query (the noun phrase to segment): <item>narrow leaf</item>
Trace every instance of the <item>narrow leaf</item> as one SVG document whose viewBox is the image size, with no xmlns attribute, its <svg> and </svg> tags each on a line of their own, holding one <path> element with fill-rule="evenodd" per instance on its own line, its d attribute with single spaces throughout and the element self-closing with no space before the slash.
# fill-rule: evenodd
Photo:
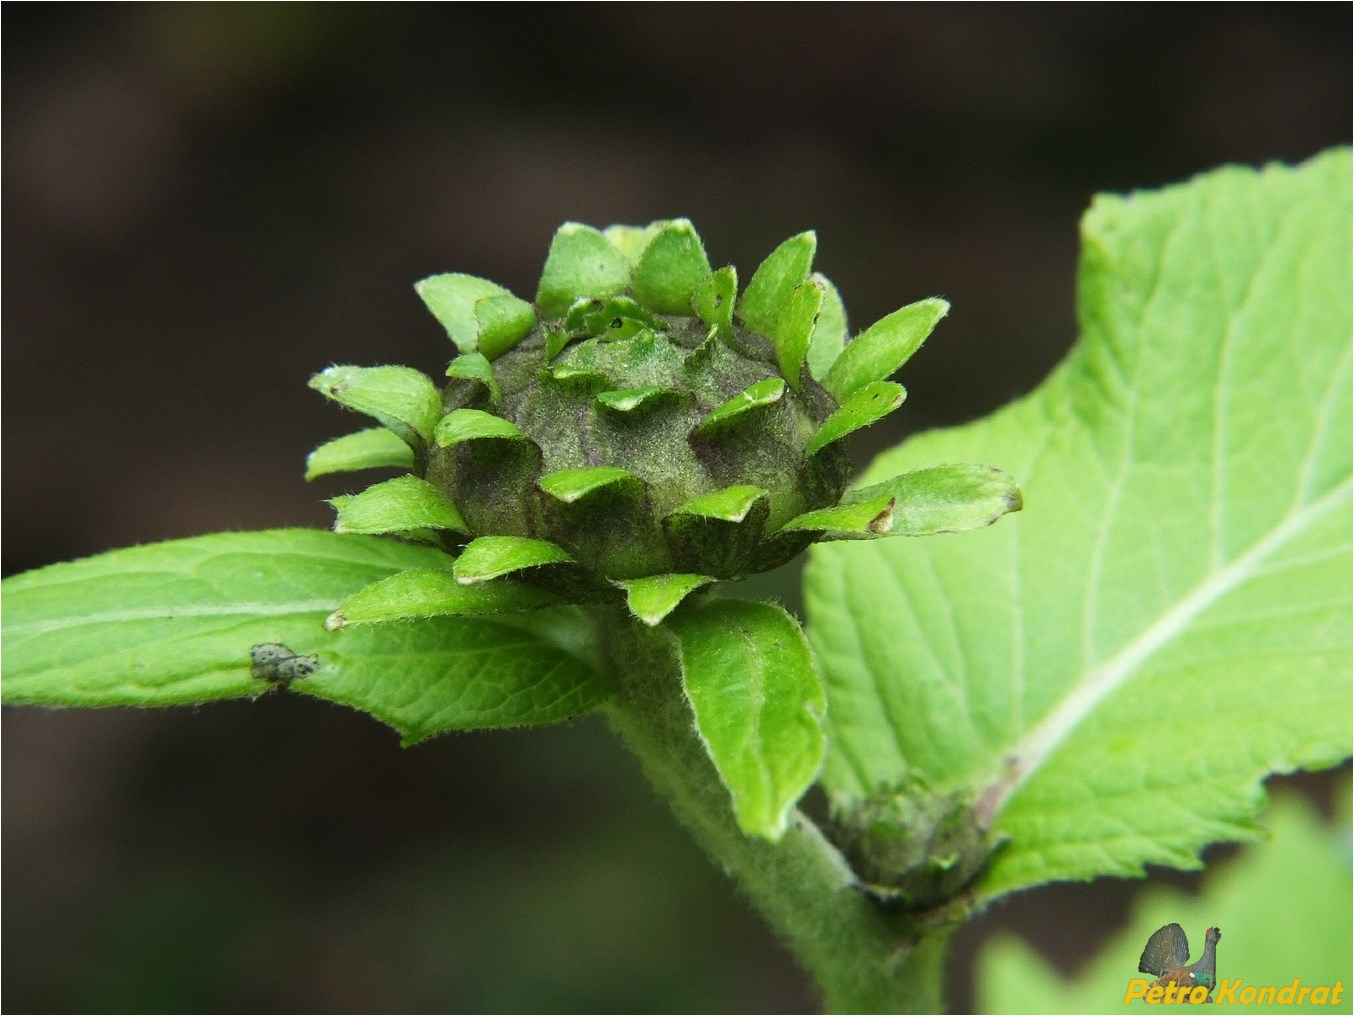
<svg viewBox="0 0 1354 1016">
<path fill-rule="evenodd" d="M 395 433 L 382 426 L 339 437 L 320 445 L 307 457 L 305 479 L 309 481 L 324 475 L 374 468 L 392 467 L 406 469 L 412 468 L 414 459 L 411 447 Z"/>
<path fill-rule="evenodd" d="M 813 273 L 810 277 L 824 287 L 825 297 L 810 343 L 807 361 L 812 376 L 820 381 L 826 377 L 832 365 L 840 355 L 848 337 L 848 325 L 845 307 L 841 297 L 834 284 L 820 273 Z"/>
<path fill-rule="evenodd" d="M 793 291 L 808 279 L 816 246 L 816 234 L 810 230 L 789 239 L 778 246 L 757 269 L 749 283 L 738 305 L 738 314 L 745 325 L 755 332 L 769 336 Z"/>
<path fill-rule="evenodd" d="M 458 409 L 450 412 L 439 421 L 434 432 L 434 439 L 438 447 L 449 447 L 455 444 L 473 440 L 494 439 L 526 441 L 526 437 L 512 422 L 489 412 L 471 409 Z"/>
<path fill-rule="evenodd" d="M 709 274 L 697 287 L 692 299 L 692 308 L 699 318 L 709 327 L 716 329 L 721 339 L 727 342 L 732 338 L 733 317 L 737 288 L 736 270 L 730 265 Z"/>
<path fill-rule="evenodd" d="M 632 285 L 636 299 L 644 306 L 660 314 L 686 315 L 691 313 L 692 299 L 698 286 L 712 271 L 700 237 L 687 219 L 676 219 L 663 224 L 648 243 L 635 266 Z"/>
<path fill-rule="evenodd" d="M 796 391 L 800 386 L 800 375 L 808 353 L 810 341 L 825 297 L 825 291 L 819 283 L 811 279 L 791 292 L 770 332 L 781 373 Z"/>
<path fill-rule="evenodd" d="M 454 570 L 457 581 L 465 585 L 484 582 L 522 570 L 553 564 L 571 563 L 573 559 L 562 549 L 549 541 L 509 536 L 483 536 L 471 541 L 456 560 Z"/>
<path fill-rule="evenodd" d="M 667 617 L 692 591 L 716 581 L 713 577 L 691 574 L 664 574 L 642 578 L 616 581 L 616 585 L 625 590 L 629 609 L 635 617 L 651 628 Z"/>
<path fill-rule="evenodd" d="M 886 494 L 863 502 L 812 511 L 791 519 L 777 532 L 822 532 L 820 539 L 869 539 L 893 535 L 896 501 L 893 496 Z"/>
<path fill-rule="evenodd" d="M 451 569 L 416 568 L 397 573 L 363 588 L 347 597 L 325 621 L 325 627 L 333 631 L 351 624 L 365 624 L 402 619 L 452 615 L 469 615 L 533 609 L 558 603 L 559 597 L 539 588 L 505 579 L 468 586 L 458 583 Z"/>
<path fill-rule="evenodd" d="M 844 348 L 827 374 L 823 384 L 838 402 L 844 402 L 853 393 L 870 382 L 885 380 L 902 366 L 917 350 L 949 310 L 949 303 L 932 297 L 904 307 L 888 315 L 863 332 Z"/>
<path fill-rule="evenodd" d="M 461 273 L 445 273 L 426 278 L 414 284 L 415 291 L 463 354 L 477 350 L 480 325 L 476 317 L 476 305 L 486 298 L 508 296 L 515 300 L 505 288 L 489 280 Z"/>
<path fill-rule="evenodd" d="M 849 491 L 840 507 L 807 513 L 788 522 L 782 531 L 825 529 L 824 539 L 870 539 L 883 536 L 925 536 L 966 531 L 991 525 L 1004 515 L 1022 509 L 1021 493 L 1012 477 L 992 467 L 969 465 L 946 465 L 909 472 L 880 483 Z"/>
<path fill-rule="evenodd" d="M 334 366 L 312 377 L 308 386 L 342 405 L 372 417 L 404 439 L 411 447 L 428 442 L 441 411 L 440 397 L 430 379 L 419 371 L 401 366 L 384 366 L 368 368 L 349 366 Z"/>
<path fill-rule="evenodd" d="M 805 637 L 796 622 L 777 606 L 738 600 L 716 600 L 693 606 L 671 616 L 667 623 L 679 640 L 685 690 L 692 705 L 698 731 L 723 782 L 731 794 L 737 822 L 746 833 L 774 841 L 784 832 L 790 811 L 815 778 L 826 750 L 821 720 L 826 704 Z"/>
<path fill-rule="evenodd" d="M 786 387 L 785 379 L 775 377 L 754 383 L 734 397 L 708 414 L 696 427 L 697 432 L 706 433 L 727 425 L 738 419 L 741 415 L 778 402 L 784 394 Z"/>
<path fill-rule="evenodd" d="M 1073 352 L 1037 392 L 979 424 L 918 437 L 884 456 L 870 472 L 876 478 L 933 461 L 986 460 L 1017 474 L 1029 507 L 1018 520 L 957 538 L 815 548 L 806 595 L 815 645 L 829 687 L 832 754 L 823 777 L 828 790 L 855 793 L 911 775 L 938 786 L 970 786 L 994 835 L 1010 837 L 977 885 L 986 898 L 1048 880 L 1140 875 L 1147 863 L 1193 868 L 1205 843 L 1249 837 L 1269 772 L 1332 765 L 1350 753 L 1351 187 L 1349 152 L 1326 153 L 1299 168 L 1225 169 L 1161 192 L 1098 198 L 1083 224 L 1080 306 L 1083 334 Z"/>
<path fill-rule="evenodd" d="M 462 533 L 468 532 L 460 514 L 443 493 L 431 484 L 417 477 L 406 475 L 376 484 L 357 494 L 341 495 L 329 500 L 338 513 L 334 528 L 336 533 L 386 534 L 421 529 L 447 530 Z"/>
<path fill-rule="evenodd" d="M 873 382 L 857 390 L 836 410 L 827 419 L 806 446 L 806 454 L 811 455 L 832 443 L 858 430 L 871 425 L 898 408 L 906 398 L 906 391 L 903 386 L 892 382 Z"/>
<path fill-rule="evenodd" d="M 536 303 L 543 315 L 552 318 L 562 316 L 577 299 L 612 296 L 621 293 L 630 284 L 630 262 L 602 233 L 593 228 L 577 223 L 566 223 L 555 233 L 537 292 Z"/>
</svg>

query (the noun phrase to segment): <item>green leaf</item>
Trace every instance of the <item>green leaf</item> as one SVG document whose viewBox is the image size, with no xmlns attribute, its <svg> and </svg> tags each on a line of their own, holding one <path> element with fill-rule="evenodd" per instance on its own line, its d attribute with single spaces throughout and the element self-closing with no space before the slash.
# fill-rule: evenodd
<svg viewBox="0 0 1354 1016">
<path fill-rule="evenodd" d="M 483 385 L 489 395 L 491 403 L 496 406 L 502 402 L 502 392 L 491 364 L 485 356 L 478 352 L 464 353 L 451 361 L 446 371 L 446 377 L 478 382 Z"/>
<path fill-rule="evenodd" d="M 486 297 L 474 302 L 473 313 L 477 331 L 475 348 L 488 359 L 493 360 L 514 347 L 531 332 L 537 322 L 536 310 L 531 304 L 509 293 Z"/>
<path fill-rule="evenodd" d="M 630 285 L 630 262 L 604 235 L 592 227 L 572 222 L 562 225 L 554 236 L 539 285 L 536 303 L 544 317 L 561 317 L 577 299 L 588 297 L 609 297 L 620 293 Z"/>
<path fill-rule="evenodd" d="M 3 581 L 4 701 L 8 704 L 85 705 L 172 705 L 259 694 L 264 688 L 250 673 L 250 649 L 254 644 L 283 643 L 302 655 L 319 651 L 323 665 L 328 663 L 322 620 L 344 597 L 364 585 L 407 567 L 436 567 L 447 556 L 431 549 L 372 537 L 343 536 L 313 530 L 278 530 L 254 533 L 225 533 L 131 548 L 16 575 Z"/>
<path fill-rule="evenodd" d="M 307 457 L 305 479 L 309 481 L 324 475 L 374 468 L 394 467 L 408 470 L 413 467 L 414 458 L 410 446 L 395 433 L 383 427 L 364 430 L 328 441 L 318 447 Z"/>
<path fill-rule="evenodd" d="M 503 614 L 490 618 L 468 617 L 432 618 L 415 622 L 347 627 L 331 635 L 332 675 L 325 667 L 325 653 L 321 650 L 321 670 L 312 678 L 292 685 L 295 690 L 365 711 L 400 731 L 405 746 L 447 731 L 515 727 L 558 722 L 589 713 L 609 698 L 610 688 L 575 652 L 567 633 L 586 625 L 586 619 L 573 608 L 558 608 L 527 614 Z"/>
<path fill-rule="evenodd" d="M 744 414 L 778 402 L 784 394 L 786 387 L 785 379 L 775 377 L 756 382 L 708 414 L 695 428 L 698 433 L 707 433 L 730 424 L 737 420 Z"/>
<path fill-rule="evenodd" d="M 505 296 L 518 303 L 523 303 L 498 284 L 482 278 L 461 273 L 445 273 L 426 278 L 415 283 L 416 292 L 462 353 L 477 351 L 481 325 L 477 317 L 477 305 L 484 299 Z M 482 350 L 491 360 L 494 354 Z"/>
<path fill-rule="evenodd" d="M 806 446 L 806 454 L 811 455 L 832 443 L 858 430 L 871 425 L 901 406 L 906 397 L 906 391 L 903 386 L 892 382 L 875 382 L 866 385 L 856 391 L 835 411 L 827 419 Z"/>
<path fill-rule="evenodd" d="M 676 219 L 663 224 L 648 243 L 635 266 L 632 285 L 635 297 L 644 306 L 661 314 L 686 315 L 691 313 L 693 296 L 701 282 L 710 275 L 711 268 L 701 240 L 691 223 L 685 219 Z"/>
<path fill-rule="evenodd" d="M 684 686 L 695 715 L 697 729 L 724 784 L 730 791 L 738 824 L 745 833 L 774 841 L 784 833 L 790 811 L 816 776 L 826 748 L 822 726 L 825 699 L 805 638 L 797 623 L 779 607 L 750 601 L 718 600 L 687 607 L 666 621 L 679 640 Z"/>
<path fill-rule="evenodd" d="M 888 315 L 860 334 L 842 350 L 824 379 L 823 385 L 840 403 L 869 382 L 885 380 L 907 362 L 948 312 L 949 304 L 942 299 L 930 298 L 904 307 Z"/>
<path fill-rule="evenodd" d="M 839 292 L 829 279 L 819 273 L 813 273 L 810 278 L 816 281 L 824 288 L 825 296 L 820 313 L 811 338 L 807 361 L 812 376 L 820 381 L 827 376 L 832 365 L 840 355 L 848 337 L 848 325 L 845 307 Z"/>
<path fill-rule="evenodd" d="M 1098 199 L 1085 221 L 1080 303 L 1083 336 L 1071 355 L 1036 393 L 977 424 L 918 437 L 880 459 L 872 477 L 939 461 L 994 462 L 1020 478 L 1028 510 L 999 526 L 953 539 L 886 541 L 815 550 L 807 581 L 811 631 L 829 689 L 832 752 L 823 777 L 828 790 L 858 793 L 913 773 L 935 787 L 971 787 L 994 834 L 1010 837 L 977 886 L 988 897 L 1049 880 L 1138 875 L 1148 863 L 1194 868 L 1203 844 L 1247 836 L 1269 772 L 1329 766 L 1350 753 L 1350 158 L 1337 150 L 1298 168 L 1226 169 L 1160 192 Z"/>
<path fill-rule="evenodd" d="M 724 577 L 737 576 L 755 569 L 755 562 L 762 549 L 766 523 L 770 515 L 771 507 L 768 491 L 754 486 L 740 485 L 716 491 L 696 498 L 675 509 L 664 522 L 678 567 L 703 569 Z"/>
<path fill-rule="evenodd" d="M 316 655 L 319 664 L 311 675 L 290 682 L 291 690 L 348 704 L 388 722 L 412 741 L 445 730 L 560 721 L 591 710 L 607 696 L 607 688 L 552 626 L 551 611 L 500 621 L 457 618 L 325 632 L 324 618 L 356 590 L 408 568 L 445 570 L 449 558 L 440 551 L 384 539 L 304 529 L 213 535 L 131 548 L 13 576 L 3 582 L 4 703 L 68 706 L 170 706 L 257 695 L 271 687 L 251 674 L 251 649 L 275 644 L 301 657 Z"/>
<path fill-rule="evenodd" d="M 825 296 L 825 289 L 816 281 L 811 279 L 791 292 L 769 334 L 773 341 L 781 373 L 796 391 L 800 386 L 800 375 L 808 353 L 810 342 Z"/>
<path fill-rule="evenodd" d="M 738 304 L 739 317 L 748 328 L 760 334 L 770 336 L 791 294 L 808 279 L 816 247 L 816 234 L 810 230 L 790 238 L 778 246 L 757 269 Z"/>
<path fill-rule="evenodd" d="M 824 539 L 869 539 L 892 535 L 896 498 L 886 494 L 863 502 L 812 511 L 791 519 L 777 532 L 806 532 L 821 531 Z"/>
<path fill-rule="evenodd" d="M 673 515 L 685 514 L 733 522 L 742 522 L 758 502 L 769 500 L 769 493 L 761 488 L 749 485 L 737 485 L 712 492 L 693 499 L 674 510 Z"/>
<path fill-rule="evenodd" d="M 657 625 L 666 617 L 693 591 L 717 580 L 708 576 L 692 574 L 664 574 L 629 580 L 617 580 L 615 584 L 626 592 L 628 608 L 635 617 L 650 627 Z"/>
<path fill-rule="evenodd" d="M 438 447 L 448 447 L 455 444 L 474 440 L 495 439 L 526 441 L 525 435 L 510 421 L 489 412 L 471 409 L 457 409 L 450 412 L 439 421 L 434 432 L 434 438 Z"/>
<path fill-rule="evenodd" d="M 596 395 L 597 401 L 607 408 L 619 413 L 630 413 L 652 408 L 662 403 L 683 398 L 683 393 L 674 389 L 658 387 L 644 387 L 635 389 L 602 391 Z"/>
<path fill-rule="evenodd" d="M 441 411 L 440 396 L 429 378 L 417 370 L 400 366 L 383 366 L 368 368 L 349 366 L 334 366 L 312 377 L 308 386 L 342 405 L 372 417 L 397 434 L 412 447 L 428 442 Z"/>
<path fill-rule="evenodd" d="M 457 558 L 454 570 L 458 582 L 465 585 L 484 582 L 515 572 L 545 565 L 567 563 L 574 561 L 566 551 L 549 541 L 509 536 L 484 536 L 471 541 Z"/>
<path fill-rule="evenodd" d="M 380 580 L 348 596 L 325 621 L 325 627 L 333 631 L 351 624 L 365 624 L 401 619 L 452 615 L 483 614 L 532 609 L 559 603 L 559 597 L 537 587 L 505 580 L 481 583 L 469 586 L 459 583 L 450 568 L 419 568 L 403 571 Z"/>
<path fill-rule="evenodd" d="M 585 467 L 559 470 L 541 477 L 537 482 L 539 488 L 554 499 L 567 504 L 571 504 L 605 488 L 632 487 L 642 484 L 640 479 L 626 470 L 616 467 Z"/>
<path fill-rule="evenodd" d="M 733 316 L 737 289 L 737 274 L 733 266 L 727 266 L 709 274 L 697 287 L 692 299 L 692 309 L 708 327 L 716 329 L 721 339 L 727 342 L 732 339 Z"/>
<path fill-rule="evenodd" d="M 334 529 L 336 533 L 363 534 L 380 534 L 401 533 L 421 529 L 445 530 L 462 533 L 469 532 L 458 511 L 439 489 L 418 477 L 406 475 L 376 484 L 357 494 L 337 496 L 329 501 L 338 512 Z"/>
<path fill-rule="evenodd" d="M 990 466 L 954 465 L 933 467 L 906 473 L 887 481 L 848 492 L 840 506 L 806 513 L 791 520 L 781 531 L 825 530 L 824 539 L 870 539 L 886 536 L 924 536 L 961 532 L 993 525 L 1003 515 L 1022 509 L 1022 497 L 1012 477 Z"/>
<path fill-rule="evenodd" d="M 1075 1013 L 1113 1011 L 1121 1007 L 1132 979 L 1150 980 L 1138 971 L 1138 959 L 1151 933 L 1169 923 L 1181 924 L 1197 959 L 1206 927 L 1215 926 L 1223 932 L 1217 948 L 1218 987 L 1212 997 L 1231 1011 L 1333 1012 L 1332 1004 L 1237 1008 L 1246 988 L 1289 986 L 1296 977 L 1304 987 L 1343 985 L 1341 1007 L 1346 1005 L 1351 984 L 1351 932 L 1348 903 L 1354 885 L 1349 860 L 1348 788 L 1346 784 L 1344 816 L 1335 827 L 1325 825 L 1310 804 L 1293 793 L 1277 796 L 1265 815 L 1270 840 L 1247 847 L 1239 857 L 1210 867 L 1199 893 L 1160 886 L 1140 895 L 1125 929 L 1111 939 L 1092 962 L 1071 978 L 1014 937 L 996 938 L 981 951 L 978 966 L 979 1012 Z M 1164 1009 L 1137 1001 L 1123 1008 L 1149 1012 Z"/>
</svg>

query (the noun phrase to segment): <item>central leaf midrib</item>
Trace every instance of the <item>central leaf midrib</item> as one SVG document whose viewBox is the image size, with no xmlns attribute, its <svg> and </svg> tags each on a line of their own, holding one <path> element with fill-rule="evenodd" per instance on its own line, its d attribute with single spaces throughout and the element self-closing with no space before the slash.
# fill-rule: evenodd
<svg viewBox="0 0 1354 1016">
<path fill-rule="evenodd" d="M 986 802 L 989 817 L 994 816 L 1015 793 L 1100 704 L 1136 673 L 1141 665 L 1187 629 L 1192 621 L 1218 600 L 1256 574 L 1264 562 L 1346 500 L 1352 487 L 1349 478 L 1325 495 L 1295 511 L 1220 570 L 1215 570 L 1107 660 L 1086 671 L 1045 715 L 1044 719 L 1019 739 L 1012 751 L 1003 753 L 1003 775 L 994 781 Z"/>
</svg>

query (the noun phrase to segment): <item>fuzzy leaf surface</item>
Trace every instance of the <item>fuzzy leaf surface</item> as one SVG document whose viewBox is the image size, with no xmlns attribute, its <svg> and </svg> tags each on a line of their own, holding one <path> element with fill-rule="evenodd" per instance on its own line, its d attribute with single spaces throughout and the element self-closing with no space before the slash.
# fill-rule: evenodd
<svg viewBox="0 0 1354 1016">
<path fill-rule="evenodd" d="M 812 638 L 828 684 L 831 753 L 823 777 L 828 789 L 856 794 L 910 772 L 937 787 L 972 787 L 995 832 L 1011 837 L 977 885 L 987 897 L 1046 881 L 1141 874 L 1146 863 L 1197 868 L 1197 851 L 1208 842 L 1247 837 L 1269 772 L 1332 765 L 1350 752 L 1350 158 L 1336 150 L 1297 168 L 1228 168 L 1159 192 L 1098 199 L 1084 221 L 1079 308 L 1083 337 L 1038 391 L 978 424 L 921 436 L 884 455 L 865 482 L 937 462 L 974 461 L 997 465 L 1018 478 L 1027 510 L 991 528 L 962 536 L 817 548 L 807 581 Z"/>
<path fill-rule="evenodd" d="M 389 540 L 308 530 L 217 534 L 132 548 L 17 575 L 4 581 L 4 703 L 67 706 L 169 706 L 259 695 L 267 686 L 251 674 L 251 646 L 276 642 L 301 655 L 316 654 L 320 666 L 311 676 L 291 682 L 292 690 L 346 704 L 385 720 L 411 741 L 445 730 L 519 725 L 561 720 L 590 710 L 606 696 L 606 688 L 569 643 L 554 610 L 502 620 L 454 617 L 326 632 L 324 619 L 355 591 L 409 568 L 446 570 L 450 558 L 435 550 Z"/>
<path fill-rule="evenodd" d="M 826 700 L 803 633 L 798 624 L 777 606 L 740 600 L 715 600 L 680 611 L 666 621 L 679 640 L 684 686 L 695 715 L 697 729 L 725 786 L 730 790 L 738 823 L 746 833 L 775 841 L 784 832 L 789 812 L 817 775 L 826 746 L 821 722 Z"/>
<path fill-rule="evenodd" d="M 747 327 L 762 334 L 770 335 L 791 293 L 808 278 L 816 248 L 816 233 L 808 230 L 785 241 L 776 248 L 757 269 L 749 283 L 738 305 L 739 316 Z"/>
<path fill-rule="evenodd" d="M 383 427 L 368 429 L 333 439 L 319 446 L 307 456 L 305 477 L 308 481 L 333 473 L 392 467 L 409 470 L 415 462 L 411 447 L 395 433 Z"/>
<path fill-rule="evenodd" d="M 592 227 L 570 222 L 560 227 L 553 239 L 537 292 L 536 303 L 545 317 L 561 317 L 576 300 L 582 297 L 606 297 L 621 293 L 630 282 L 631 262 L 602 233 Z"/>
<path fill-rule="evenodd" d="M 429 378 L 417 370 L 402 366 L 361 367 L 341 365 L 331 367 L 312 377 L 308 386 L 347 408 L 369 415 L 396 433 L 413 448 L 428 442 L 441 411 L 440 396 Z"/>
<path fill-rule="evenodd" d="M 477 306 L 481 301 L 505 296 L 530 310 L 530 306 L 512 296 L 503 286 L 488 280 L 463 273 L 445 273 L 426 278 L 414 284 L 416 292 L 462 353 L 470 353 L 477 349 L 481 325 L 477 315 Z M 506 307 L 501 306 L 493 317 L 498 321 Z M 493 354 L 486 351 L 485 355 L 492 359 Z"/>
<path fill-rule="evenodd" d="M 920 347 L 949 309 L 948 302 L 937 298 L 930 298 L 900 308 L 869 327 L 841 350 L 826 375 L 823 384 L 839 403 L 845 402 L 852 394 L 871 382 L 884 380 L 904 365 Z"/>
</svg>

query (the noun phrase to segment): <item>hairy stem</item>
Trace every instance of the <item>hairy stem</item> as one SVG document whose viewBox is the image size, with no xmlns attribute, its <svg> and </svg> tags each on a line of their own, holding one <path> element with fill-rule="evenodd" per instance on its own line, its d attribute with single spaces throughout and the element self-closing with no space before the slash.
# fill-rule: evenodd
<svg viewBox="0 0 1354 1016">
<path fill-rule="evenodd" d="M 840 854 L 810 819 L 796 811 L 784 836 L 775 844 L 745 835 L 737 826 L 729 798 L 695 730 L 673 639 L 665 631 L 644 629 L 619 615 L 607 614 L 600 627 L 619 689 L 607 712 L 612 726 L 640 761 L 647 776 L 715 862 L 728 873 L 815 978 L 824 995 L 827 1009 L 834 1012 L 940 1012 L 946 931 L 931 930 L 924 937 L 905 915 L 891 914 L 854 887 L 851 872 Z"/>
</svg>

